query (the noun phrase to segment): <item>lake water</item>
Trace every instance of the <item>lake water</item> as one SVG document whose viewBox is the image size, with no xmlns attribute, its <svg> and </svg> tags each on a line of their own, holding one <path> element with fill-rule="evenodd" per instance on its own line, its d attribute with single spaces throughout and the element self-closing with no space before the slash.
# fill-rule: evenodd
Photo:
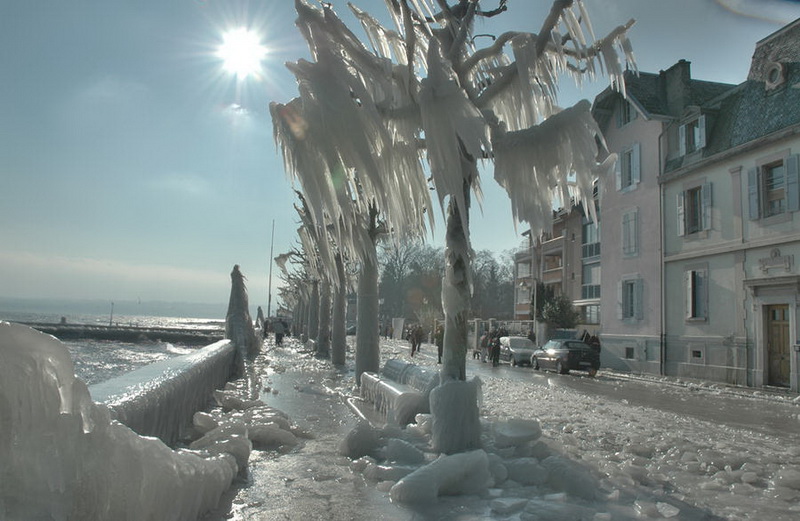
<svg viewBox="0 0 800 521">
<path fill-rule="evenodd" d="M 128 342 L 88 339 L 71 339 L 62 341 L 68 349 L 75 365 L 75 374 L 89 385 L 104 381 L 157 361 L 191 352 L 203 346 L 190 346 L 182 344 L 158 341 Z M 204 331 L 224 328 L 224 320 L 218 319 L 124 315 L 120 315 L 113 320 L 114 325 L 187 329 Z M 109 325 L 109 316 L 74 313 L 59 314 L 24 311 L 0 311 L 0 320 L 27 323 L 58 323 L 63 316 L 69 324 Z"/>
</svg>

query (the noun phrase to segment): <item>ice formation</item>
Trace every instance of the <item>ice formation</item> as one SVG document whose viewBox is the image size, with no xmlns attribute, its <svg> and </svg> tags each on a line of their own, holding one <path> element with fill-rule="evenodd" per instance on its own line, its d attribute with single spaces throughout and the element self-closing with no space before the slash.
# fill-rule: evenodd
<svg viewBox="0 0 800 521">
<path fill-rule="evenodd" d="M 124 520 L 157 519 L 193 520 L 217 504 L 222 494 L 230 485 L 238 470 L 235 459 L 228 453 L 212 455 L 207 452 L 171 449 L 158 439 L 140 436 L 124 425 L 111 419 L 107 407 L 93 403 L 85 384 L 74 376 L 73 364 L 65 347 L 56 339 L 20 325 L 0 321 L 0 476 L 0 519 L 39 519 Z"/>
<path fill-rule="evenodd" d="M 110 380 L 91 386 L 89 391 L 94 401 L 109 406 L 114 418 L 142 435 L 159 437 L 164 443 L 172 444 L 184 435 L 191 423 L 193 413 L 207 405 L 215 389 L 221 388 L 235 372 L 234 357 L 236 351 L 229 340 L 224 340 L 190 353 L 153 363 Z"/>
</svg>

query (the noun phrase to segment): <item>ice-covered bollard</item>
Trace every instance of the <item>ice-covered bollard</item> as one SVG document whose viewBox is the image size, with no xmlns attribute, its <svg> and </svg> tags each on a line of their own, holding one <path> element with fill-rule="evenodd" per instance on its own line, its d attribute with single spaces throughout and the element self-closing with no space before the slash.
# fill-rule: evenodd
<svg viewBox="0 0 800 521">
<path fill-rule="evenodd" d="M 435 450 L 442 453 L 451 454 L 480 447 L 481 426 L 478 408 L 478 398 L 482 384 L 480 379 L 476 377 L 468 381 L 452 380 L 446 381 L 431 391 L 430 398 L 430 404 L 432 416 L 432 443 Z"/>
<path fill-rule="evenodd" d="M 418 503 L 431 502 L 441 495 L 479 494 L 485 492 L 491 479 L 486 451 L 480 450 L 441 456 L 429 464 L 421 467 L 398 482 L 390 489 L 391 500 L 401 503 Z"/>
</svg>

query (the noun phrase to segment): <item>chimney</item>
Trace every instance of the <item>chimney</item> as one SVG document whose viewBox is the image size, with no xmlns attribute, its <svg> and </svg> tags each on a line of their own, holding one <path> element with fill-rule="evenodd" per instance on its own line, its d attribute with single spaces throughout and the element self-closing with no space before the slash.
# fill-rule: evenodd
<svg viewBox="0 0 800 521">
<path fill-rule="evenodd" d="M 682 59 L 665 71 L 660 71 L 660 80 L 666 99 L 669 114 L 675 117 L 680 117 L 686 106 L 691 103 L 691 98 L 690 83 L 691 77 L 690 62 Z"/>
</svg>

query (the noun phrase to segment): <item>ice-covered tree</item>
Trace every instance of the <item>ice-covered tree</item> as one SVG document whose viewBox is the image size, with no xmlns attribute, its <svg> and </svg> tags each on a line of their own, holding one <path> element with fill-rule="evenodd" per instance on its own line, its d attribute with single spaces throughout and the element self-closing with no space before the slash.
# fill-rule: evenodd
<svg viewBox="0 0 800 521">
<path fill-rule="evenodd" d="M 312 131 L 324 135 L 319 163 L 326 178 L 334 179 L 338 167 L 358 172 L 360 188 L 387 213 L 419 203 L 417 159 L 423 149 L 438 198 L 446 216 L 445 275 L 442 296 L 445 319 L 444 353 L 440 387 L 432 397 L 434 445 L 445 453 L 464 450 L 480 443 L 474 392 L 457 384 L 466 378 L 467 321 L 470 317 L 471 259 L 469 216 L 472 193 L 480 197 L 479 161 L 492 161 L 495 180 L 508 191 L 515 220 L 529 223 L 535 236 L 550 225 L 551 201 L 555 195 L 590 200 L 592 179 L 615 160 L 599 151 L 600 132 L 591 115 L 588 100 L 561 111 L 556 102 L 557 85 L 565 75 L 577 80 L 605 72 L 615 87 L 623 89 L 621 53 L 632 63 L 632 55 L 626 33 L 631 21 L 596 41 L 584 4 L 579 0 L 555 0 L 538 33 L 510 31 L 497 36 L 491 45 L 479 49 L 471 32 L 476 17 L 502 15 L 507 11 L 505 0 L 494 10 L 483 10 L 478 0 L 462 0 L 451 6 L 444 0 L 386 0 L 395 30 L 386 29 L 373 17 L 351 5 L 351 9 L 366 32 L 368 44 L 363 44 L 325 3 L 321 11 L 297 0 L 298 26 L 309 45 L 314 62 L 303 60 L 288 65 L 296 76 L 304 104 L 302 121 L 294 121 L 302 136 Z"/>
</svg>

